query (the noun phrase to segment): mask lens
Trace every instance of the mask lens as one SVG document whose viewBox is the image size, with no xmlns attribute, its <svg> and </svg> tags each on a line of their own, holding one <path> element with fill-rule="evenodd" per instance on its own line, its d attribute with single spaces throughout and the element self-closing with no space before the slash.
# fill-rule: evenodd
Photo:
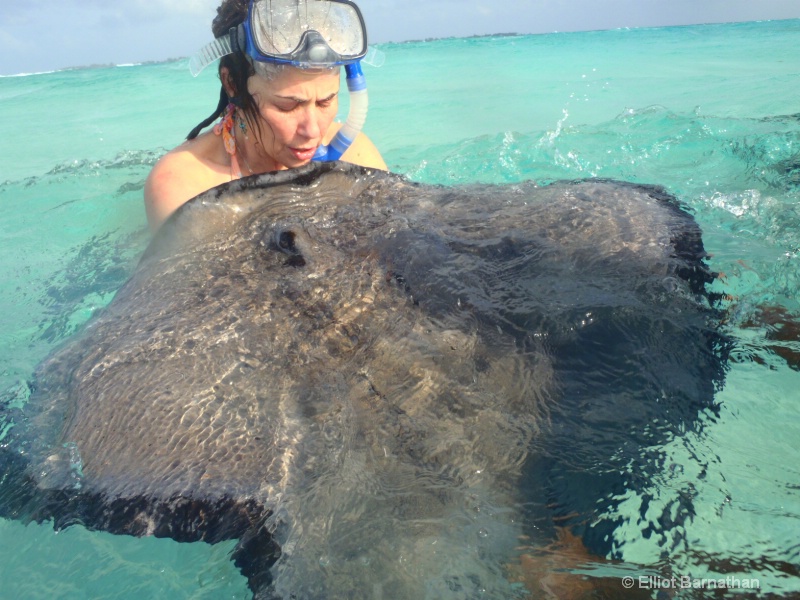
<svg viewBox="0 0 800 600">
<path fill-rule="evenodd" d="M 344 58 L 359 56 L 366 51 L 366 37 L 361 18 L 357 10 L 353 5 L 327 0 L 260 0 L 254 4 L 251 19 L 251 29 L 254 41 L 261 53 L 267 56 L 278 57 L 288 56 L 297 49 L 305 32 L 311 30 L 318 32 L 333 52 Z"/>
</svg>

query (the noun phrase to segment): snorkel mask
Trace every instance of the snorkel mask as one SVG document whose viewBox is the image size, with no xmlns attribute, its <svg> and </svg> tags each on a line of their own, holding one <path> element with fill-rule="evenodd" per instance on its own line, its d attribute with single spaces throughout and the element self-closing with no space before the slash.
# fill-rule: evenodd
<svg viewBox="0 0 800 600">
<path fill-rule="evenodd" d="M 326 69 L 344 65 L 350 98 L 350 109 L 345 123 L 328 146 L 320 145 L 313 160 L 337 160 L 352 143 L 362 128 L 366 118 L 368 103 L 365 81 L 360 63 L 367 53 L 367 38 L 364 20 L 357 6 L 349 0 L 251 0 L 246 20 L 203 48 L 190 59 L 190 70 L 195 77 L 207 66 L 221 57 L 240 51 L 247 56 L 257 74 L 264 74 L 264 63 L 284 64 L 304 69 Z"/>
</svg>

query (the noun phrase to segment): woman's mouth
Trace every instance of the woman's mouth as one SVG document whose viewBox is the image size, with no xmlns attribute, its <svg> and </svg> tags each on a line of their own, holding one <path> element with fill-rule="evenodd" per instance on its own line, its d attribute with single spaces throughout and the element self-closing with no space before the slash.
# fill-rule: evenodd
<svg viewBox="0 0 800 600">
<path fill-rule="evenodd" d="M 291 147 L 289 148 L 296 158 L 301 161 L 310 161 L 313 157 L 316 151 L 317 147 L 307 148 L 297 148 Z"/>
</svg>

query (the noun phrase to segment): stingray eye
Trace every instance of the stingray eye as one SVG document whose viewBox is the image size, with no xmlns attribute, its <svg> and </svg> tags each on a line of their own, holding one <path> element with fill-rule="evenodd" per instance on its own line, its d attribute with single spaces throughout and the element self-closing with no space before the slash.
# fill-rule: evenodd
<svg viewBox="0 0 800 600">
<path fill-rule="evenodd" d="M 300 243 L 302 239 L 298 233 L 293 228 L 284 226 L 276 228 L 273 238 L 274 243 L 277 249 L 289 256 L 285 263 L 288 266 L 300 267 L 306 265 L 306 261 L 303 254 Z"/>
<path fill-rule="evenodd" d="M 292 254 L 298 253 L 295 245 L 295 233 L 291 231 L 280 231 L 277 237 L 277 244 L 280 249 L 284 252 Z"/>
</svg>

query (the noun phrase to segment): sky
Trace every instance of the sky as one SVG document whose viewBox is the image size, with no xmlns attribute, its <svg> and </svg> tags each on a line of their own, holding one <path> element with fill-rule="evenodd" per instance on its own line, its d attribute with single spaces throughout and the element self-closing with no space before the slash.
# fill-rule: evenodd
<svg viewBox="0 0 800 600">
<path fill-rule="evenodd" d="M 0 75 L 49 71 L 63 68 L 99 64 L 128 64 L 189 56 L 211 39 L 210 24 L 221 0 L 0 0 Z M 800 18 L 800 0 L 359 0 L 359 5 L 366 20 L 371 43 L 503 33 L 540 33 L 744 21 Z"/>
</svg>

